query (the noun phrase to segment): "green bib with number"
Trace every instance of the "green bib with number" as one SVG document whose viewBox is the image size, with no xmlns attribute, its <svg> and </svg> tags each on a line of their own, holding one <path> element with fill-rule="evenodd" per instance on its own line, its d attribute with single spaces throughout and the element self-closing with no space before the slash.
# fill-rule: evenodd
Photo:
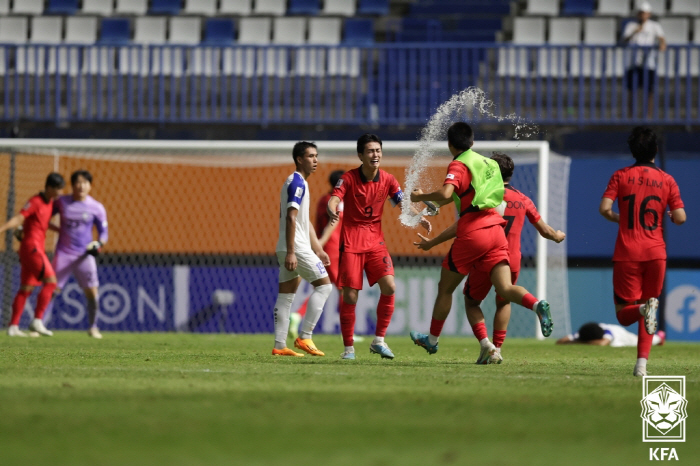
<svg viewBox="0 0 700 466">
<path fill-rule="evenodd" d="M 504 186 L 498 163 L 491 159 L 483 156 L 469 149 L 458 156 L 455 160 L 460 162 L 467 166 L 472 175 L 471 186 L 474 190 L 475 194 L 470 207 L 463 209 L 461 205 L 461 196 L 468 194 L 469 190 L 459 194 L 453 191 L 453 199 L 460 215 L 465 213 L 495 208 L 503 202 L 504 192 Z"/>
</svg>

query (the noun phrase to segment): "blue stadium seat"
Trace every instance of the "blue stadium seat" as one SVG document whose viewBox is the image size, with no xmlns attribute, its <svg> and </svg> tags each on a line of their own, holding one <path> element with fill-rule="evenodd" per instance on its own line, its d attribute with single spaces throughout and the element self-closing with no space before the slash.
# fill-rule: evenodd
<svg viewBox="0 0 700 466">
<path fill-rule="evenodd" d="M 291 15 L 318 15 L 320 9 L 319 0 L 290 0 L 288 9 L 287 13 Z"/>
<path fill-rule="evenodd" d="M 589 16 L 593 15 L 594 11 L 594 0 L 565 0 L 562 10 L 562 14 L 569 15 L 582 15 Z"/>
<path fill-rule="evenodd" d="M 46 13 L 53 14 L 74 15 L 78 10 L 78 0 L 49 0 L 48 7 L 46 10 Z"/>
<path fill-rule="evenodd" d="M 233 21 L 229 19 L 210 18 L 206 20 L 205 25 L 203 44 L 218 45 L 230 45 L 234 43 L 235 33 L 235 26 Z"/>
<path fill-rule="evenodd" d="M 412 4 L 410 8 L 410 15 L 418 17 L 452 16 L 456 14 L 485 15 L 508 15 L 510 12 L 510 6 L 509 2 L 500 0 L 455 0 L 425 1 Z"/>
<path fill-rule="evenodd" d="M 441 40 L 442 22 L 434 19 L 412 18 L 405 18 L 401 20 L 400 29 L 396 34 L 395 40 L 399 42 L 435 42 Z"/>
<path fill-rule="evenodd" d="M 149 13 L 154 14 L 177 15 L 181 11 L 181 0 L 152 0 L 151 9 L 150 7 Z"/>
<path fill-rule="evenodd" d="M 105 44 L 110 44 L 120 45 L 129 43 L 130 39 L 130 23 L 128 19 L 122 18 L 102 18 L 100 38 L 99 38 L 98 43 Z"/>
<path fill-rule="evenodd" d="M 359 3 L 357 11 L 358 14 L 377 15 L 387 15 L 389 12 L 389 0 L 359 0 Z"/>
<path fill-rule="evenodd" d="M 343 37 L 343 43 L 347 45 L 355 45 L 359 46 L 368 45 L 372 45 L 374 42 L 373 21 L 368 19 L 346 19 Z"/>
</svg>

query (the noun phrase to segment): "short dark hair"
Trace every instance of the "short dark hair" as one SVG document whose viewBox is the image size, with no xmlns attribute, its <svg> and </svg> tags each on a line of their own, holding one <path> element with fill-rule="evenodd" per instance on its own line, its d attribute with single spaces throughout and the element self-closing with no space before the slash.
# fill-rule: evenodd
<svg viewBox="0 0 700 466">
<path fill-rule="evenodd" d="M 93 179 L 91 174 L 89 171 L 82 169 L 78 170 L 77 170 L 71 174 L 70 181 L 71 181 L 71 185 L 73 185 L 77 182 L 79 177 L 82 177 L 92 184 Z"/>
<path fill-rule="evenodd" d="M 640 126 L 636 126 L 632 131 L 627 141 L 632 154 L 638 163 L 650 163 L 656 156 L 658 148 L 657 141 L 657 137 L 654 131 L 648 127 Z"/>
<path fill-rule="evenodd" d="M 375 142 L 379 143 L 380 147 L 382 147 L 382 141 L 380 137 L 374 134 L 364 133 L 357 141 L 357 153 L 363 153 L 365 148 L 366 144 L 371 142 Z"/>
<path fill-rule="evenodd" d="M 342 170 L 335 170 L 330 174 L 329 179 L 330 185 L 334 188 L 342 176 L 345 172 Z"/>
<path fill-rule="evenodd" d="M 61 174 L 53 172 L 47 176 L 45 184 L 45 188 L 51 188 L 60 189 L 65 186 L 65 181 Z"/>
<path fill-rule="evenodd" d="M 515 166 L 513 161 L 511 157 L 504 153 L 494 151 L 491 158 L 497 162 L 499 166 L 503 181 L 505 182 L 510 180 L 513 174 Z"/>
<path fill-rule="evenodd" d="M 457 150 L 466 151 L 473 145 L 474 139 L 474 134 L 472 128 L 466 122 L 458 122 L 453 124 L 448 128 L 447 135 L 448 142 Z"/>
<path fill-rule="evenodd" d="M 293 159 L 296 165 L 298 157 L 303 157 L 305 153 L 308 148 L 313 148 L 317 149 L 316 143 L 304 141 L 300 141 L 295 144 L 293 150 Z"/>
<path fill-rule="evenodd" d="M 578 340 L 584 342 L 588 342 L 594 340 L 602 339 L 604 334 L 604 330 L 598 323 L 590 322 L 585 324 L 580 327 L 578 332 L 579 336 Z"/>
</svg>

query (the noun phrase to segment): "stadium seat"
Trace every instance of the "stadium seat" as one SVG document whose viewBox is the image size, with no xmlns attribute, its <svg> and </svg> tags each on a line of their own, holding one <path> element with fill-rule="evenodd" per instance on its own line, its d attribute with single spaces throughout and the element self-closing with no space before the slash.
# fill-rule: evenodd
<svg viewBox="0 0 700 466">
<path fill-rule="evenodd" d="M 235 39 L 235 23 L 229 19 L 208 18 L 205 22 L 203 44 L 216 45 L 224 46 L 233 44 Z"/>
<path fill-rule="evenodd" d="M 320 6 L 319 0 L 290 0 L 288 9 L 286 14 L 293 15 L 305 15 L 314 16 L 318 14 L 320 10 L 319 4 Z"/>
<path fill-rule="evenodd" d="M 9 13 L 9 0 L 0 0 L 0 15 L 8 15 Z"/>
<path fill-rule="evenodd" d="M 223 68 L 225 74 L 243 75 L 246 77 L 250 77 L 263 74 L 264 68 L 262 64 L 264 55 L 262 50 L 258 50 L 257 57 L 254 50 L 246 48 L 238 48 L 234 49 L 224 49 Z M 239 31 L 238 44 L 243 45 L 270 45 L 271 23 L 270 18 L 251 18 L 243 17 L 239 23 Z"/>
<path fill-rule="evenodd" d="M 414 18 L 409 17 L 401 20 L 393 25 L 394 31 L 394 35 L 393 39 L 398 42 L 433 42 L 441 40 L 442 22 L 434 19 Z M 458 27 L 459 30 L 470 29 L 468 28 Z"/>
<path fill-rule="evenodd" d="M 575 76 L 582 75 L 586 77 L 593 77 L 598 78 L 603 77 L 620 76 L 624 75 L 624 57 L 622 48 L 611 48 L 597 49 L 584 49 L 581 56 L 578 49 L 572 49 L 571 54 L 571 74 Z M 584 44 L 594 46 L 611 46 L 617 44 L 616 31 L 616 20 L 612 18 L 584 18 Z"/>
<path fill-rule="evenodd" d="M 543 45 L 545 42 L 545 19 L 540 17 L 516 17 L 514 20 L 513 39 L 512 43 L 515 45 Z M 501 48 L 499 51 L 497 74 L 501 76 L 527 76 L 530 71 L 530 50 L 522 48 L 505 49 Z"/>
<path fill-rule="evenodd" d="M 105 44 L 123 45 L 128 43 L 130 38 L 130 24 L 128 19 L 120 18 L 104 18 L 102 21 L 101 34 L 98 43 Z"/>
<path fill-rule="evenodd" d="M 12 14 L 18 14 L 41 15 L 44 10 L 44 0 L 15 0 L 13 3 Z"/>
<path fill-rule="evenodd" d="M 327 71 L 331 75 L 340 75 L 354 77 L 359 76 L 361 65 L 361 50 L 356 46 L 363 46 L 372 45 L 374 41 L 373 21 L 366 19 L 345 19 L 342 44 L 352 47 L 343 47 L 329 50 Z"/>
<path fill-rule="evenodd" d="M 46 13 L 54 14 L 73 15 L 78 11 L 78 0 L 49 0 L 48 6 L 46 10 Z"/>
<path fill-rule="evenodd" d="M 207 16 L 214 16 L 217 12 L 216 8 L 217 0 L 186 0 L 185 6 L 183 10 L 183 14 L 189 14 Z"/>
<path fill-rule="evenodd" d="M 148 74 L 150 66 L 150 49 L 146 46 L 151 45 L 161 45 L 165 43 L 166 39 L 166 17 L 139 16 L 135 18 L 133 44 L 138 44 L 138 47 L 134 45 L 120 48 L 119 53 L 119 71 L 124 74 L 140 75 L 145 76 Z"/>
<path fill-rule="evenodd" d="M 580 18 L 559 18 L 550 18 L 549 23 L 549 35 L 547 43 L 551 45 L 566 46 L 573 46 L 581 44 L 581 35 L 582 27 Z M 563 77 L 568 75 L 568 70 L 570 47 L 553 47 L 541 49 L 538 54 L 538 71 L 541 76 L 546 76 Z"/>
<path fill-rule="evenodd" d="M 74 16 L 66 18 L 66 30 L 64 42 L 68 44 L 73 44 L 90 45 L 95 43 L 97 39 L 97 27 L 98 23 L 96 17 Z M 109 68 L 108 64 L 108 55 L 105 48 L 100 48 L 104 51 L 101 54 L 97 48 L 91 48 L 83 50 L 82 59 L 82 69 L 84 73 L 96 74 L 101 71 L 104 75 Z M 72 47 L 59 47 L 58 70 L 60 74 L 68 74 L 72 76 L 77 76 L 81 67 L 79 49 Z"/>
<path fill-rule="evenodd" d="M 324 0 L 322 14 L 327 15 L 350 16 L 354 16 L 356 12 L 355 2 L 351 0 Z"/>
<path fill-rule="evenodd" d="M 41 75 L 47 70 L 47 55 L 52 58 L 53 64 L 52 68 L 55 72 L 55 47 L 17 47 L 16 68 L 18 73 L 26 73 Z M 36 16 L 31 18 L 31 25 L 29 43 L 40 44 L 59 44 L 62 39 L 62 18 L 54 16 Z"/>
<path fill-rule="evenodd" d="M 376 15 L 383 16 L 388 15 L 389 11 L 389 0 L 359 0 L 359 4 L 357 10 L 357 14 L 372 15 Z"/>
<path fill-rule="evenodd" d="M 559 0 L 528 0 L 526 10 L 527 15 L 536 15 L 559 16 Z"/>
<path fill-rule="evenodd" d="M 284 18 L 274 18 L 272 32 L 272 43 L 275 45 L 304 45 L 306 38 L 306 19 L 297 17 L 286 17 Z M 267 60 L 266 75 L 286 76 L 288 71 L 288 49 L 271 49 L 266 52 Z"/>
<path fill-rule="evenodd" d="M 113 0 L 83 0 L 81 12 L 84 14 L 90 14 L 104 16 L 110 16 L 113 12 Z"/>
<path fill-rule="evenodd" d="M 671 0 L 671 6 L 670 13 L 674 15 L 685 15 L 700 16 L 700 0 Z"/>
<path fill-rule="evenodd" d="M 688 62 L 686 54 L 683 50 L 678 51 L 670 48 L 666 52 L 658 54 L 657 75 L 660 76 L 676 77 L 676 66 L 679 75 L 684 76 L 688 74 L 688 70 L 687 66 Z M 668 45 L 688 45 L 690 33 L 689 22 L 688 18 L 684 17 L 666 17 L 659 20 L 664 32 L 664 37 Z"/>
<path fill-rule="evenodd" d="M 697 48 L 690 50 L 690 63 L 689 67 L 691 76 L 696 77 L 700 75 L 700 52 Z M 693 21 L 693 37 L 692 44 L 696 45 L 700 45 L 700 18 L 695 17 Z"/>
<path fill-rule="evenodd" d="M 345 26 L 343 38 L 343 44 L 350 45 L 361 46 L 372 45 L 374 42 L 373 21 L 368 19 L 347 19 L 345 22 Z"/>
<path fill-rule="evenodd" d="M 181 7 L 181 0 L 151 0 L 151 6 L 149 12 L 151 14 L 172 15 L 176 15 L 180 13 Z"/>
<path fill-rule="evenodd" d="M 340 18 L 310 18 L 308 24 L 308 38 L 307 43 L 309 46 L 318 45 L 339 45 L 341 38 L 341 27 L 342 23 Z M 324 47 L 317 48 L 309 48 L 297 51 L 295 66 L 295 71 L 297 75 L 323 76 L 326 74 L 326 61 L 328 50 Z M 333 54 L 338 52 L 331 51 Z"/>
<path fill-rule="evenodd" d="M 564 4 L 561 12 L 565 15 L 582 15 L 589 16 L 593 14 L 594 10 L 594 0 L 564 0 Z"/>
<path fill-rule="evenodd" d="M 630 6 L 630 2 L 626 0 L 623 1 L 619 0 L 598 0 L 598 7 L 596 11 L 596 15 L 619 16 L 628 17 L 631 13 Z"/>
<path fill-rule="evenodd" d="M 341 35 L 341 19 L 337 18 L 310 18 L 308 27 L 309 31 L 308 40 L 308 44 L 319 45 L 337 45 L 340 43 Z"/>
<path fill-rule="evenodd" d="M 245 16 L 250 15 L 252 11 L 251 0 L 221 0 L 221 2 L 219 10 L 219 14 L 224 15 L 236 15 Z"/>
<path fill-rule="evenodd" d="M 286 13 L 286 0 L 255 0 L 253 14 L 263 15 L 267 15 L 282 16 Z"/>
<path fill-rule="evenodd" d="M 116 0 L 116 7 L 115 12 L 120 14 L 141 15 L 145 15 L 147 11 L 147 0 Z"/>
<path fill-rule="evenodd" d="M 205 54 L 202 48 L 176 48 L 174 49 L 164 49 L 163 64 L 163 74 L 172 74 L 179 77 L 185 72 L 192 74 L 204 74 L 211 75 L 218 66 L 214 66 L 215 58 L 209 53 Z M 198 45 L 201 41 L 201 18 L 195 17 L 184 17 L 174 16 L 169 19 L 169 44 L 187 46 Z M 161 57 L 154 57 L 154 73 L 161 72 L 156 62 Z"/>
</svg>

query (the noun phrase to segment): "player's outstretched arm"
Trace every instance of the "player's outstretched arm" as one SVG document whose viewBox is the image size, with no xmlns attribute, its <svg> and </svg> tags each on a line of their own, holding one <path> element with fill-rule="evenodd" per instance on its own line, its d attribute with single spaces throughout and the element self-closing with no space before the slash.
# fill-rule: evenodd
<svg viewBox="0 0 700 466">
<path fill-rule="evenodd" d="M 322 233 L 322 236 L 318 240 L 321 246 L 321 247 L 325 247 L 326 244 L 329 240 L 333 233 L 339 225 L 339 222 L 332 223 L 328 222 Z"/>
<path fill-rule="evenodd" d="M 419 189 L 412 191 L 410 197 L 412 202 L 433 201 L 438 202 L 450 200 L 454 191 L 454 185 L 450 184 L 444 184 L 441 188 L 433 192 L 429 193 L 424 193 Z"/>
<path fill-rule="evenodd" d="M 421 238 L 421 242 L 414 242 L 418 249 L 422 250 L 427 251 L 436 246 L 444 242 L 456 237 L 457 232 L 457 228 L 458 222 L 454 222 L 451 226 L 447 228 L 437 236 L 433 239 L 429 239 L 419 234 L 417 235 Z"/>
<path fill-rule="evenodd" d="M 327 207 L 327 211 L 329 216 L 329 223 L 338 223 L 340 216 L 338 209 L 339 203 L 340 205 L 341 199 L 337 196 L 331 196 L 328 203 Z"/>
<path fill-rule="evenodd" d="M 668 212 L 668 214 L 672 222 L 677 225 L 681 225 L 686 222 L 687 217 L 684 208 L 680 208 Z"/>
<path fill-rule="evenodd" d="M 327 253 L 324 251 L 315 231 L 315 228 L 311 224 L 309 235 L 312 249 L 326 267 L 330 265 L 330 259 Z"/>
<path fill-rule="evenodd" d="M 611 198 L 604 197 L 601 201 L 599 208 L 599 213 L 608 220 L 615 223 L 619 223 L 619 214 L 611 210 L 614 202 Z"/>
<path fill-rule="evenodd" d="M 0 233 L 4 232 L 8 230 L 16 228 L 20 226 L 24 223 L 25 217 L 20 213 L 13 217 L 8 221 L 0 227 Z"/>
<path fill-rule="evenodd" d="M 294 248 L 296 228 L 296 219 L 298 211 L 295 207 L 288 207 L 285 222 L 286 222 L 285 237 L 287 251 L 285 259 L 285 268 L 290 271 L 296 270 L 297 265 L 297 261 Z"/>
<path fill-rule="evenodd" d="M 545 222 L 541 218 L 534 226 L 542 237 L 560 244 L 565 238 L 566 234 L 559 230 L 555 230 Z"/>
</svg>

